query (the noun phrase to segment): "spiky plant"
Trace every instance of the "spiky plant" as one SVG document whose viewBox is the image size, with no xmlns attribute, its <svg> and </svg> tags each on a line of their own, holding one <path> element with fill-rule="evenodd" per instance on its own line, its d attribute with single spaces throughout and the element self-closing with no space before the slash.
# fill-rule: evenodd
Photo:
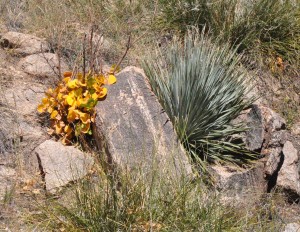
<svg viewBox="0 0 300 232">
<path fill-rule="evenodd" d="M 243 149 L 243 145 L 230 143 L 226 138 L 245 129 L 238 125 L 232 125 L 230 122 L 239 115 L 241 111 L 250 105 L 253 99 L 245 100 L 245 95 L 249 90 L 249 86 L 246 80 L 245 73 L 240 66 L 240 62 L 241 56 L 237 56 L 235 51 L 230 50 L 230 45 L 225 45 L 220 47 L 214 43 L 206 36 L 202 33 L 200 36 L 194 32 L 190 32 L 185 37 L 184 41 L 176 41 L 169 46 L 165 51 L 159 50 L 157 57 L 144 60 L 144 68 L 154 92 L 158 97 L 164 109 L 172 122 L 181 141 L 194 158 L 200 157 L 201 164 L 205 169 L 205 161 L 214 162 L 219 162 L 226 161 L 241 164 L 254 156 Z"/>
</svg>

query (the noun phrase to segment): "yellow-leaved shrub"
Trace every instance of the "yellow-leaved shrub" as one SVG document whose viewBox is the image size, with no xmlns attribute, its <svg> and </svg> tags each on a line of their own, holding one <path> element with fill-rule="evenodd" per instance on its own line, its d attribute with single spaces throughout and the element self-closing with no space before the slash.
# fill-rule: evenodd
<svg viewBox="0 0 300 232">
<path fill-rule="evenodd" d="M 47 132 L 52 135 L 56 135 L 60 137 L 63 144 L 70 144 L 73 138 L 83 134 L 92 134 L 91 125 L 95 120 L 95 107 L 98 101 L 105 98 L 108 89 L 103 86 L 113 84 L 116 82 L 116 78 L 113 73 L 102 74 L 104 73 L 93 74 L 90 72 L 84 75 L 80 73 L 65 72 L 63 80 L 58 85 L 55 89 L 51 88 L 47 90 L 46 95 L 42 100 L 42 102 L 37 109 L 39 113 L 46 113 L 50 114 L 50 127 Z"/>
</svg>

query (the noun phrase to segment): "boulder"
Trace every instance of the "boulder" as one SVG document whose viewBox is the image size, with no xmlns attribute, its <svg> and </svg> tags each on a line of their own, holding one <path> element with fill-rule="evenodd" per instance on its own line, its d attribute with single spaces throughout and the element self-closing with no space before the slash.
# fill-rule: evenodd
<svg viewBox="0 0 300 232">
<path fill-rule="evenodd" d="M 264 165 L 262 162 L 258 162 L 251 168 L 238 168 L 235 166 L 228 166 L 214 165 L 211 167 L 213 171 L 213 175 L 215 179 L 216 189 L 221 192 L 223 199 L 234 201 L 239 201 L 244 200 L 246 196 L 250 193 L 255 194 L 255 196 L 259 196 L 263 194 L 266 190 L 267 184 L 266 180 L 264 178 Z"/>
<path fill-rule="evenodd" d="M 281 168 L 278 174 L 277 182 L 277 186 L 278 186 L 287 191 L 293 194 L 300 196 L 300 185 L 299 164 L 298 165 L 299 159 L 298 152 L 296 148 L 294 146 L 292 142 L 288 141 L 284 144 L 284 146 L 282 151 L 283 155 L 283 163 Z"/>
<path fill-rule="evenodd" d="M 18 64 L 19 69 L 30 75 L 41 77 L 52 77 L 59 76 L 59 62 L 58 57 L 56 54 L 50 53 L 38 53 L 40 54 L 35 54 L 27 56 L 21 59 Z M 67 66 L 61 59 L 61 70 L 62 72 L 66 70 L 67 70 Z"/>
<path fill-rule="evenodd" d="M 143 70 L 135 67 L 127 67 L 117 75 L 118 82 L 109 88 L 107 98 L 103 101 L 99 102 L 96 108 L 97 113 L 94 130 L 94 134 L 98 148 L 106 153 L 108 157 L 108 163 L 116 165 L 122 169 L 137 170 L 142 170 L 148 173 L 156 169 L 161 175 L 165 172 L 165 177 L 171 177 L 183 175 L 190 175 L 192 171 L 187 155 L 178 140 L 173 127 L 170 121 L 147 83 Z"/>
<path fill-rule="evenodd" d="M 87 175 L 92 166 L 94 162 L 92 157 L 82 152 L 76 148 L 71 146 L 63 146 L 60 142 L 56 142 L 51 140 L 47 140 L 41 144 L 35 149 L 35 153 L 39 161 L 40 169 L 43 176 L 45 182 L 45 186 L 46 190 L 54 194 L 60 186 L 61 187 L 69 183 L 69 182 L 77 180 Z"/>
<path fill-rule="evenodd" d="M 24 56 L 43 52 L 46 52 L 50 50 L 50 48 L 48 44 L 45 40 L 42 39 L 32 35 L 15 32 L 10 31 L 2 35 L 2 37 L 0 41 L 1 46 L 5 48 L 13 49 L 13 51 L 16 55 L 20 55 Z"/>
</svg>

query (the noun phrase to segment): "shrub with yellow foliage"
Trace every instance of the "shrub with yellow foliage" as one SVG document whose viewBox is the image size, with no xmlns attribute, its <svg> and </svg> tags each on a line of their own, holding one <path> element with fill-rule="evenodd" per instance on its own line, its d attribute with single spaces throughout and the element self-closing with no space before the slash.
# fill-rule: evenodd
<svg viewBox="0 0 300 232">
<path fill-rule="evenodd" d="M 71 143 L 73 138 L 83 134 L 92 134 L 91 125 L 95 120 L 95 110 L 94 108 L 99 100 L 103 100 L 107 94 L 107 89 L 103 86 L 113 84 L 116 82 L 116 78 L 113 72 L 108 72 L 107 74 L 101 73 L 94 73 L 90 72 L 86 74 L 80 73 L 65 72 L 63 80 L 58 85 L 55 89 L 49 88 L 45 95 L 47 96 L 42 99 L 42 102 L 37 109 L 39 113 L 50 113 L 50 129 L 48 129 L 48 133 L 52 135 L 58 135 L 61 139 L 62 143 L 66 145 Z"/>
</svg>

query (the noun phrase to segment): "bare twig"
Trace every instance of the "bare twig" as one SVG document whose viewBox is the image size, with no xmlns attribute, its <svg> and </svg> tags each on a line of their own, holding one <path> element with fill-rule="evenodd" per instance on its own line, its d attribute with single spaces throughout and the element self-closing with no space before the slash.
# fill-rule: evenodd
<svg viewBox="0 0 300 232">
<path fill-rule="evenodd" d="M 86 64 L 86 46 L 85 48 L 86 44 L 86 32 L 84 36 L 83 47 L 83 81 L 85 78 L 86 68 L 85 64 L 86 66 L 85 62 Z"/>
<path fill-rule="evenodd" d="M 115 72 L 120 65 L 123 60 L 126 56 L 128 52 L 129 48 L 130 50 L 131 40 L 131 35 L 129 35 L 128 40 L 126 45 L 126 49 L 123 55 L 120 60 L 119 60 L 117 64 L 114 68 L 113 73 L 115 73 Z"/>
</svg>

